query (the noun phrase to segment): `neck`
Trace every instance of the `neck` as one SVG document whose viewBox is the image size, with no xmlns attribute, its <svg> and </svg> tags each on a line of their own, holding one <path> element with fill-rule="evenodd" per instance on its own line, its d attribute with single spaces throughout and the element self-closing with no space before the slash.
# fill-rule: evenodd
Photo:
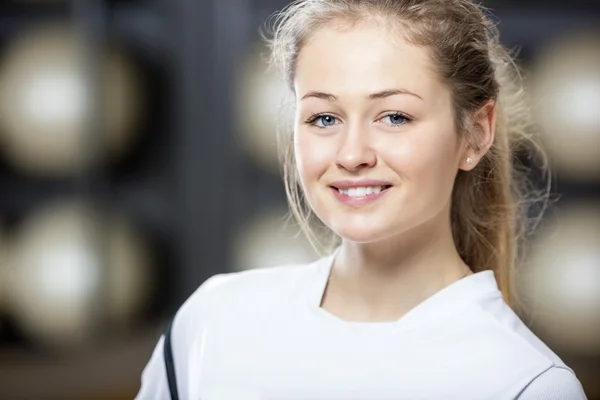
<svg viewBox="0 0 600 400">
<path fill-rule="evenodd" d="M 455 247 L 449 223 L 442 230 L 436 220 L 392 238 L 376 243 L 356 243 L 344 241 L 334 263 L 329 284 L 323 299 L 323 306 L 344 319 L 373 321 L 396 320 L 433 294 L 470 273 L 469 267 L 464 264 Z"/>
</svg>

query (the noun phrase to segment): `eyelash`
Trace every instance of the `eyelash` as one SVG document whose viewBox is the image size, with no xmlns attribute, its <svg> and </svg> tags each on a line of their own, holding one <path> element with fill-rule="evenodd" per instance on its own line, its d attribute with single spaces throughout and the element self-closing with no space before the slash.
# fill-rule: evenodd
<svg viewBox="0 0 600 400">
<path fill-rule="evenodd" d="M 329 116 L 339 121 L 339 118 L 331 114 L 327 113 L 317 113 L 310 116 L 305 122 L 306 124 L 322 129 L 328 128 L 327 127 L 315 125 L 315 122 L 320 118 L 324 117 Z M 402 117 L 406 122 L 401 124 L 387 124 L 390 126 L 395 127 L 399 127 L 407 124 L 413 121 L 414 119 L 405 114 L 400 112 L 392 112 L 382 116 L 378 121 L 384 118 L 396 116 Z"/>
</svg>

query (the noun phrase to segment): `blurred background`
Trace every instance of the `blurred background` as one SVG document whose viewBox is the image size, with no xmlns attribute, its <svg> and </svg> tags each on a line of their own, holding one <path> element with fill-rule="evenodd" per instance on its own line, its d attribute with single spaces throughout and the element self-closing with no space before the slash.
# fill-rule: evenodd
<svg viewBox="0 0 600 400">
<path fill-rule="evenodd" d="M 266 72 L 259 29 L 273 12 L 288 4 L 282 0 L 5 0 L 0 3 L 0 399 L 131 399 L 138 392 L 142 370 L 167 322 L 186 298 L 207 278 L 217 273 L 306 261 L 317 257 L 293 225 L 285 225 L 286 201 L 277 163 L 275 134 L 278 123 L 289 117 L 284 83 Z M 497 16 L 504 44 L 517 50 L 528 85 L 529 94 L 553 173 L 553 204 L 536 232 L 519 287 L 526 321 L 577 373 L 590 399 L 600 398 L 600 2 L 579 0 L 552 2 L 492 0 L 484 2 Z"/>
</svg>

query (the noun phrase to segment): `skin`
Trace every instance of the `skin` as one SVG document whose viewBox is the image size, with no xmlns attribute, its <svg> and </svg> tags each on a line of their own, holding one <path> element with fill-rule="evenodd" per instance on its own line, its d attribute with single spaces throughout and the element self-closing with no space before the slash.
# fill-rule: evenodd
<svg viewBox="0 0 600 400">
<path fill-rule="evenodd" d="M 477 120 L 481 128 L 481 149 L 477 155 L 455 131 L 450 91 L 438 76 L 426 49 L 407 43 L 398 32 L 377 24 L 365 22 L 344 28 L 333 25 L 323 27 L 313 33 L 299 53 L 294 80 L 296 111 L 294 139 L 297 167 L 305 195 L 314 212 L 325 224 L 343 239 L 321 305 L 327 311 L 345 320 L 371 322 L 397 320 L 428 297 L 471 272 L 459 256 L 453 241 L 450 223 L 450 201 L 454 180 L 459 169 L 471 170 L 490 147 L 494 138 L 495 108 L 489 103 L 478 114 Z M 335 197 L 330 186 L 336 180 L 382 179 L 393 185 L 386 194 L 373 203 L 361 206 L 347 206 Z M 470 165 L 466 161 L 468 156 L 474 160 Z M 385 91 L 398 91 L 406 93 L 393 94 Z"/>
</svg>

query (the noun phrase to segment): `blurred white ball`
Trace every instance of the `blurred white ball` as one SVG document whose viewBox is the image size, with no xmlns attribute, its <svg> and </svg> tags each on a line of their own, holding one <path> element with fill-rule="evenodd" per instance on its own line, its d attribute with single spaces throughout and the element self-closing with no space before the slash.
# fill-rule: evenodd
<svg viewBox="0 0 600 400">
<path fill-rule="evenodd" d="M 89 162 L 90 151 L 86 146 L 87 140 L 86 135 L 93 123 L 92 117 L 95 107 L 92 88 L 84 61 L 84 46 L 80 38 L 66 25 L 44 25 L 28 31 L 10 41 L 0 63 L 0 129 L 3 148 L 9 161 L 17 167 L 30 173 L 45 176 L 62 176 L 77 173 Z M 103 78 L 97 83 L 104 101 L 100 105 L 101 115 L 99 119 L 105 126 L 101 141 L 106 148 L 109 156 L 117 157 L 123 153 L 133 140 L 132 134 L 140 112 L 140 85 L 132 65 L 122 52 L 111 51 L 104 55 L 101 74 Z"/>
<path fill-rule="evenodd" d="M 284 265 L 290 265 L 310 262 L 319 257 L 308 241 L 295 225 L 287 222 L 286 209 L 282 208 L 277 208 L 256 215 L 250 222 L 241 226 L 235 239 L 234 248 L 234 270 L 238 271 Z"/>
<path fill-rule="evenodd" d="M 237 88 L 237 106 L 238 114 L 235 120 L 237 124 L 236 130 L 241 147 L 245 150 L 258 165 L 268 171 L 277 173 L 279 168 L 277 141 L 277 134 L 280 129 L 282 136 L 290 135 L 294 116 L 293 96 L 285 81 L 268 69 L 268 65 L 265 58 L 266 51 L 263 46 L 256 45 L 253 51 L 241 66 Z"/>
<path fill-rule="evenodd" d="M 67 347 L 83 343 L 94 338 L 100 327 L 118 330 L 128 328 L 147 298 L 150 282 L 149 255 L 141 239 L 124 219 L 111 215 L 97 215 L 81 203 L 72 201 L 51 204 L 38 210 L 28 217 L 15 235 L 9 263 L 8 280 L 8 298 L 11 313 L 22 328 L 31 338 L 46 346 Z M 105 235 L 99 235 L 95 223 L 99 220 L 104 225 Z"/>
<path fill-rule="evenodd" d="M 600 178 L 600 37 L 589 34 L 582 34 L 564 37 L 549 46 L 540 53 L 531 71 L 533 104 L 538 123 L 544 135 L 544 142 L 549 153 L 551 163 L 557 167 L 559 171 L 572 179 L 585 180 Z"/>
<path fill-rule="evenodd" d="M 524 301 L 527 315 L 546 340 L 571 352 L 585 355 L 600 354 L 600 276 L 600 207 L 595 204 L 575 204 L 560 210 L 554 223 L 546 228 L 533 242 L 527 266 L 520 275 L 519 297 Z"/>
</svg>

